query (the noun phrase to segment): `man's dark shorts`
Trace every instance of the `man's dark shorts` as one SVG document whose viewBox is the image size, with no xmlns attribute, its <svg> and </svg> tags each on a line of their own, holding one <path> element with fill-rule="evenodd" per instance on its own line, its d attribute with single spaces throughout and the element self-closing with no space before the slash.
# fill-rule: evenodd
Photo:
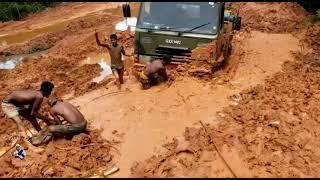
<svg viewBox="0 0 320 180">
<path fill-rule="evenodd" d="M 83 123 L 74 124 L 70 125 L 52 125 L 48 127 L 52 130 L 51 131 L 50 133 L 48 129 L 45 129 L 41 130 L 38 134 L 34 135 L 31 139 L 32 144 L 35 145 L 40 145 L 49 142 L 54 135 L 74 135 L 79 134 L 83 132 L 85 132 L 87 124 L 85 120 Z"/>
<path fill-rule="evenodd" d="M 113 73 L 115 71 L 119 74 L 124 71 L 124 67 L 117 66 L 113 65 L 111 65 L 111 69 Z"/>
<path fill-rule="evenodd" d="M 50 128 L 52 133 L 55 134 L 78 134 L 84 132 L 86 129 L 86 122 L 83 122 L 83 123 L 68 125 L 52 125 L 48 127 Z"/>
</svg>

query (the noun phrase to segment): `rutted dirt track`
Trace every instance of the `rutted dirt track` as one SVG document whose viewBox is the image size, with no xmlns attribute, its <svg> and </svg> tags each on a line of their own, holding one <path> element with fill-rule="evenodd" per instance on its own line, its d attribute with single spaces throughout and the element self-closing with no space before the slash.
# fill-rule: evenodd
<svg viewBox="0 0 320 180">
<path fill-rule="evenodd" d="M 0 70 L 0 99 L 14 89 L 37 88 L 42 80 L 52 80 L 56 86 L 55 94 L 61 97 L 66 97 L 81 110 L 90 123 L 89 135 L 83 134 L 70 140 L 54 140 L 45 147 L 45 151 L 39 155 L 29 152 L 24 162 L 13 158 L 8 154 L 1 158 L 0 177 L 79 177 L 91 175 L 102 168 L 108 170 L 114 163 L 121 169 L 113 177 L 231 177 L 232 175 L 218 155 L 199 121 L 209 124 L 207 130 L 235 174 L 239 177 L 292 177 L 319 176 L 319 123 L 317 119 L 319 115 L 319 54 L 319 25 L 304 26 L 303 21 L 307 15 L 302 8 L 294 3 L 234 3 L 228 7 L 236 9 L 241 4 L 240 14 L 243 18 L 243 29 L 234 36 L 232 55 L 223 69 L 207 77 L 192 77 L 187 73 L 188 67 L 172 67 L 169 71 L 174 80 L 167 83 L 163 83 L 146 91 L 141 90 L 134 77 L 126 76 L 123 91 L 118 92 L 116 88 L 105 83 L 99 84 L 90 81 L 102 71 L 97 64 L 82 65 L 82 61 L 89 56 L 100 54 L 104 50 L 95 44 L 93 33 L 96 27 L 106 35 L 114 31 L 114 24 L 122 20 L 121 16 L 109 14 L 107 10 L 101 11 L 72 20 L 63 30 L 40 35 L 28 41 L 3 47 L 0 51 L 1 56 L 25 53 L 49 48 L 48 54 L 26 60 L 11 71 Z M 0 110 L 0 122 L 3 128 L 0 133 L 1 145 L 7 145 L 11 135 L 7 132 L 15 132 L 15 126 L 13 122 L 6 120 Z M 121 41 L 128 51 L 132 50 L 133 34 L 128 32 L 118 32 Z M 25 23 L 34 19 L 49 18 L 45 14 L 54 14 L 65 7 L 59 7 L 44 13 L 42 18 L 37 15 L 27 18 Z M 6 32 L 11 23 L 0 26 L 0 32 Z M 41 19 L 34 26 L 42 24 Z M 22 22 L 16 26 L 24 26 Z M 80 6 L 78 2 L 74 7 Z M 114 2 L 109 5 L 116 6 Z"/>
<path fill-rule="evenodd" d="M 317 148 L 319 144 L 319 123 L 318 119 L 319 95 L 319 50 L 319 44 L 315 43 L 319 36 L 319 26 L 312 26 L 307 28 L 306 36 L 302 37 L 301 41 L 312 41 L 311 45 L 314 53 L 305 54 L 307 50 L 301 49 L 294 51 L 294 61 L 286 62 L 282 68 L 282 72 L 278 72 L 267 79 L 264 84 L 255 86 L 241 92 L 239 96 L 231 96 L 235 103 L 225 108 L 218 115 L 219 123 L 208 127 L 194 128 L 186 128 L 183 137 L 175 138 L 173 142 L 164 145 L 168 151 L 152 157 L 142 162 L 135 163 L 132 168 L 132 177 L 234 177 L 319 177 L 319 152 Z M 261 41 L 253 46 L 257 48 L 267 46 L 269 48 L 261 49 L 264 53 L 258 52 L 251 62 L 249 57 L 244 58 L 246 62 L 243 67 L 248 68 L 258 61 L 262 63 L 281 63 L 281 59 L 285 53 L 283 46 L 275 47 L 276 44 L 271 44 Z M 264 23 L 274 22 L 275 18 L 269 19 L 268 14 L 261 13 L 259 17 L 251 14 L 253 8 L 271 4 L 246 3 L 240 14 L 246 19 L 262 17 Z M 245 23 L 245 28 L 250 31 L 257 30 L 268 32 L 300 32 L 304 30 L 296 28 L 279 30 L 277 26 L 270 26 L 266 27 L 258 23 L 254 24 Z M 213 144 L 215 144 L 232 170 L 228 169 L 215 149 Z M 239 66 L 238 70 L 241 78 L 253 70 L 247 71 Z M 265 64 L 260 71 L 267 72 L 274 68 Z M 274 35 L 267 33 L 259 37 L 267 36 L 269 40 L 282 35 Z M 271 6 L 270 10 L 277 14 L 282 13 L 273 9 L 278 6 Z M 318 33 L 314 36 L 308 36 L 310 30 Z M 263 62 L 264 58 L 272 58 L 272 62 Z M 275 54 L 274 48 L 283 53 Z M 282 27 L 289 28 L 291 24 Z M 287 42 L 285 46 L 293 45 Z M 257 22 L 252 19 L 252 23 Z M 282 3 L 280 7 L 286 4 Z M 253 77 L 259 78 L 259 75 Z M 300 24 L 294 21 L 295 24 Z"/>
</svg>

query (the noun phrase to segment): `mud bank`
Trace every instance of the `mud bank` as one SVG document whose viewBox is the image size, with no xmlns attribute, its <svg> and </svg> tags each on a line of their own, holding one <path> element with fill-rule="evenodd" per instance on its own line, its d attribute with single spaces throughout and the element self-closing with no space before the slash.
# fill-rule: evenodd
<svg viewBox="0 0 320 180">
<path fill-rule="evenodd" d="M 250 30 L 256 29 L 266 32 L 287 32 L 306 31 L 300 43 L 310 47 L 315 51 L 311 52 L 306 48 L 293 53 L 295 60 L 284 64 L 281 71 L 267 78 L 263 84 L 252 87 L 229 97 L 235 103 L 226 107 L 219 113 L 215 124 L 206 124 L 204 128 L 186 128 L 184 135 L 164 145 L 167 151 L 133 164 L 131 169 L 132 177 L 259 177 L 318 177 L 320 157 L 317 148 L 319 144 L 319 133 L 320 127 L 318 122 L 319 112 L 319 99 L 320 93 L 318 84 L 320 77 L 319 54 L 317 50 L 320 46 L 317 42 L 319 25 L 303 26 L 299 20 L 289 16 L 289 19 L 275 19 L 276 24 L 283 25 L 282 21 L 293 22 L 292 25 L 271 29 L 254 21 L 246 21 L 253 24 L 245 24 L 245 29 Z M 274 9 L 273 3 L 245 3 L 242 12 L 245 18 L 259 17 L 257 13 L 250 16 L 251 9 L 259 10 L 262 6 Z M 294 10 L 297 6 L 289 3 L 279 3 L 279 6 L 292 7 L 284 11 Z M 216 151 L 214 144 L 216 144 L 223 157 L 232 170 L 228 168 Z M 272 12 L 264 13 L 258 13 L 267 20 L 273 16 Z"/>
<path fill-rule="evenodd" d="M 89 177 L 100 171 L 105 171 L 112 167 L 113 156 L 110 154 L 116 143 L 109 142 L 101 138 L 100 132 L 95 131 L 91 131 L 87 134 L 81 134 L 74 137 L 70 140 L 66 140 L 60 139 L 50 143 L 45 147 L 45 151 L 40 153 L 35 153 L 29 150 L 25 150 L 27 151 L 26 159 L 22 160 L 15 158 L 9 152 L 1 158 L 1 164 L 0 177 L 12 178 L 33 177 L 31 178 L 40 177 L 81 177 Z M 6 141 L 2 135 L 1 137 L 2 141 Z"/>
</svg>

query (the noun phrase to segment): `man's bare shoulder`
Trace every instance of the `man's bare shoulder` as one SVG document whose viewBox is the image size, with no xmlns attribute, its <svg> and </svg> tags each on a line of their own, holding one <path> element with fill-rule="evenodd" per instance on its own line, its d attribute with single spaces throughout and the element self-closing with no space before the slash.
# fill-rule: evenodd
<svg viewBox="0 0 320 180">
<path fill-rule="evenodd" d="M 37 98 L 41 98 L 40 97 L 42 98 L 43 96 L 40 91 L 32 90 L 18 90 L 14 91 L 10 94 L 17 96 L 25 95 L 29 96 L 33 96 Z"/>
<path fill-rule="evenodd" d="M 34 94 L 37 99 L 43 99 L 43 96 L 41 92 L 39 91 L 32 91 L 34 92 L 30 92 Z"/>
</svg>

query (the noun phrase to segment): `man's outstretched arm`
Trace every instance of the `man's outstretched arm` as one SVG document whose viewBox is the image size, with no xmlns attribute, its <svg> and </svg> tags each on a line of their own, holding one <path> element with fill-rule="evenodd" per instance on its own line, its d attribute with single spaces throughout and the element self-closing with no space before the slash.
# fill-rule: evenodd
<svg viewBox="0 0 320 180">
<path fill-rule="evenodd" d="M 97 30 L 96 32 L 95 30 L 95 37 L 96 41 L 99 46 L 105 47 L 109 50 L 110 50 L 110 46 L 107 44 L 102 44 L 99 39 L 98 34 Z"/>
</svg>

